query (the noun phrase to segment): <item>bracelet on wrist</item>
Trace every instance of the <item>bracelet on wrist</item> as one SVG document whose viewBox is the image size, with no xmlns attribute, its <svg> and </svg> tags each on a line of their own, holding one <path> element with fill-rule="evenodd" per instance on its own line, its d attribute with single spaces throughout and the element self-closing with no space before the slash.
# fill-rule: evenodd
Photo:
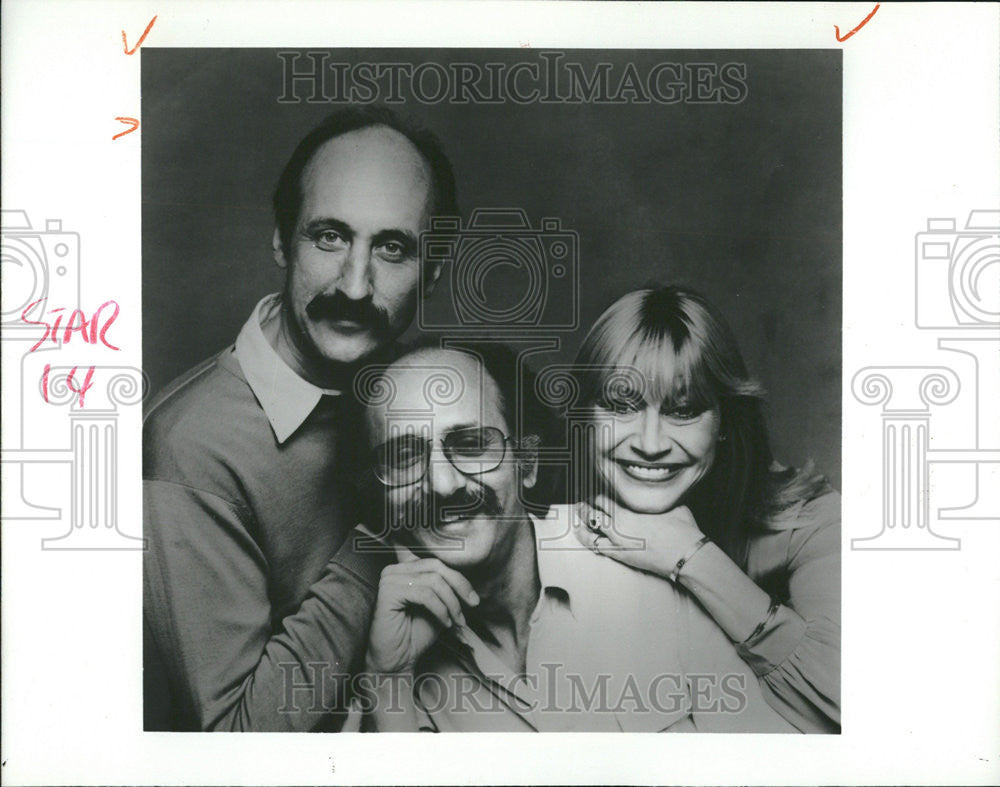
<svg viewBox="0 0 1000 787">
<path fill-rule="evenodd" d="M 673 583 L 677 582 L 681 571 L 684 567 L 702 547 L 709 543 L 711 539 L 707 536 L 704 536 L 682 557 L 678 560 L 674 567 L 668 576 L 668 580 Z"/>
<path fill-rule="evenodd" d="M 765 631 L 768 626 L 774 618 L 781 603 L 776 597 L 772 596 L 770 606 L 766 616 L 756 627 L 750 635 L 741 643 L 742 647 L 747 645 Z"/>
</svg>

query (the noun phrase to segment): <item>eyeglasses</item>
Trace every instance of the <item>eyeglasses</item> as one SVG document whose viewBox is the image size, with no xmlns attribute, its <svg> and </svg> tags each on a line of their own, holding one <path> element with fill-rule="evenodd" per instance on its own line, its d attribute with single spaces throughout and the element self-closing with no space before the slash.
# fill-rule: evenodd
<svg viewBox="0 0 1000 787">
<path fill-rule="evenodd" d="M 426 476 L 432 452 L 432 441 L 417 434 L 407 433 L 391 439 L 375 448 L 372 454 L 371 466 L 376 477 L 383 485 L 394 488 L 416 484 Z M 441 440 L 442 452 L 455 469 L 465 475 L 476 475 L 496 469 L 504 461 L 508 437 L 496 427 L 470 427 L 449 432 Z"/>
</svg>

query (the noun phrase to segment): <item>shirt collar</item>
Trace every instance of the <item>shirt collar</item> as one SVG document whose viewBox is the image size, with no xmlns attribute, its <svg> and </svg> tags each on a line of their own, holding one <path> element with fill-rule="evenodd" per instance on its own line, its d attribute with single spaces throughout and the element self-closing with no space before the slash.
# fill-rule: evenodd
<svg viewBox="0 0 1000 787">
<path fill-rule="evenodd" d="M 564 591 L 570 600 L 584 593 L 593 578 L 586 565 L 594 556 L 577 538 L 573 528 L 583 527 L 572 506 L 560 505 L 551 507 L 545 519 L 532 518 L 535 529 L 537 568 L 543 592 L 550 587 Z"/>
<path fill-rule="evenodd" d="M 577 539 L 571 528 L 576 513 L 568 506 L 553 506 L 544 520 L 528 514 L 534 529 L 538 570 L 541 586 L 541 594 L 532 618 L 533 625 L 543 606 L 549 602 L 563 606 L 572 614 L 571 600 L 574 592 L 582 593 L 588 577 L 578 561 L 594 557 Z M 533 706 L 533 689 L 522 676 L 514 674 L 493 652 L 472 629 L 462 624 L 449 630 L 438 643 L 456 656 L 463 667 L 477 674 L 484 680 L 504 690 L 506 703 L 524 717 L 531 725 L 537 726 L 530 711 Z"/>
<path fill-rule="evenodd" d="M 278 354 L 264 335 L 261 326 L 262 319 L 271 317 L 280 306 L 280 297 L 277 292 L 263 298 L 256 306 L 238 336 L 235 347 L 236 357 L 253 392 L 265 413 L 279 443 L 283 443 L 301 426 L 324 394 L 339 395 L 339 391 L 325 390 L 314 385 L 297 374 Z"/>
</svg>

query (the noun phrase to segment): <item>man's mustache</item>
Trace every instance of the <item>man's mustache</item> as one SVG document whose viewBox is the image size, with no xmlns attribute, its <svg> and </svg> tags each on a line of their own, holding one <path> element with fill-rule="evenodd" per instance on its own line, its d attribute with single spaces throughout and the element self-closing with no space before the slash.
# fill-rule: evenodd
<svg viewBox="0 0 1000 787">
<path fill-rule="evenodd" d="M 482 486 L 473 490 L 461 489 L 446 497 L 435 493 L 421 494 L 404 506 L 396 522 L 396 527 L 412 530 L 422 527 L 432 528 L 437 526 L 445 514 L 453 518 L 470 519 L 478 515 L 498 517 L 505 512 L 496 492 L 488 486 Z"/>
<path fill-rule="evenodd" d="M 309 318 L 315 320 L 351 321 L 378 330 L 387 329 L 389 325 L 389 315 L 387 310 L 375 305 L 371 296 L 359 300 L 351 299 L 339 290 L 333 293 L 322 293 L 315 296 L 307 305 L 306 312 Z"/>
</svg>

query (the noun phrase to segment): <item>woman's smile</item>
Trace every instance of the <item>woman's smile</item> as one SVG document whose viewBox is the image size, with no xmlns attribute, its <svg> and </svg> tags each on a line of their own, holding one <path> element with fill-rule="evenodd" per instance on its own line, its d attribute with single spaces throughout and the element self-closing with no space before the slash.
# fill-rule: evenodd
<svg viewBox="0 0 1000 787">
<path fill-rule="evenodd" d="M 614 410 L 598 405 L 594 405 L 594 418 L 603 426 L 591 432 L 592 447 L 597 473 L 608 486 L 608 493 L 628 509 L 637 513 L 662 513 L 684 503 L 692 488 L 703 478 L 714 462 L 721 421 L 718 407 L 711 407 L 694 414 L 683 411 L 683 416 L 671 402 L 653 401 L 627 409 Z M 667 359 L 668 368 L 672 368 L 673 359 Z"/>
<path fill-rule="evenodd" d="M 656 463 L 642 462 L 623 459 L 612 460 L 630 477 L 639 481 L 651 483 L 662 483 L 674 480 L 687 465 L 683 463 Z"/>
</svg>

